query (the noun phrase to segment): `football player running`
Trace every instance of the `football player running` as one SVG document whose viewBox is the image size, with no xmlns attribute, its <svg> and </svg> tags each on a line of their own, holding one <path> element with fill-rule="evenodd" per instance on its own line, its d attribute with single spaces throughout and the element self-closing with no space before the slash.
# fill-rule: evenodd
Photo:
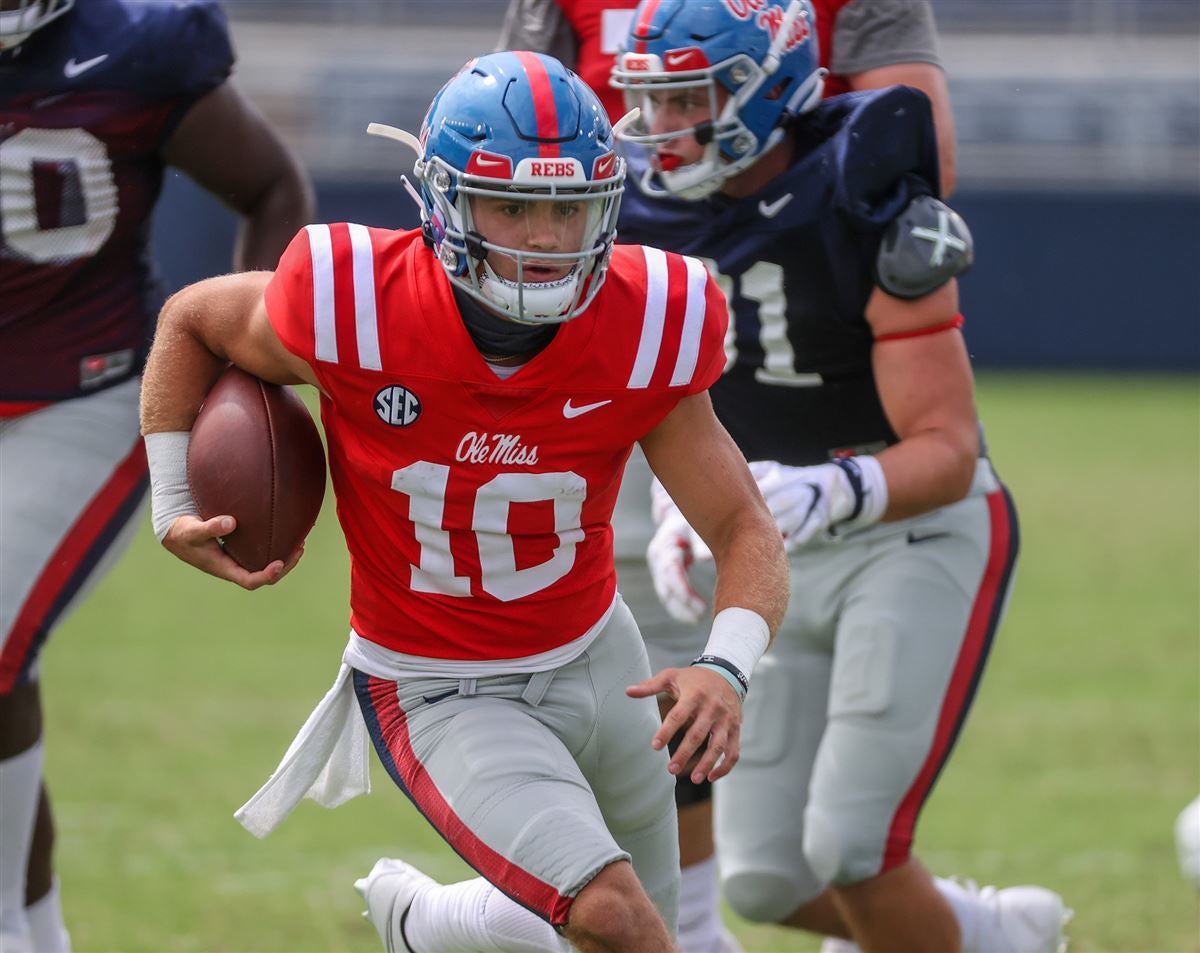
<svg viewBox="0 0 1200 953">
<path fill-rule="evenodd" d="M 742 457 L 712 412 L 707 390 L 725 365 L 726 301 L 700 261 L 612 241 L 625 175 L 608 118 L 593 92 L 554 59 L 532 53 L 500 53 L 472 60 L 435 97 L 418 137 L 386 126 L 373 129 L 413 148 L 422 229 L 394 232 L 347 224 L 309 226 L 294 239 L 275 272 L 210 279 L 176 294 L 162 311 L 141 405 L 154 489 L 154 523 L 168 550 L 199 568 L 250 588 L 282 579 L 300 554 L 248 574 L 217 545 L 233 518 L 198 519 L 180 460 L 199 406 L 227 359 L 264 379 L 318 388 L 339 514 L 351 558 L 351 634 L 336 685 L 297 739 L 297 749 L 239 816 L 257 834 L 271 830 L 305 791 L 338 800 L 362 777 L 352 743 L 330 750 L 323 740 L 367 733 L 392 779 L 481 878 L 443 887 L 402 862 L 383 858 L 357 886 L 387 950 L 585 950 L 672 950 L 679 876 L 673 775 L 722 778 L 739 759 L 740 701 L 787 603 L 787 571 L 782 542 Z M 635 442 L 714 555 L 717 578 L 711 639 L 696 663 L 651 675 L 639 631 L 616 589 L 610 520 L 625 462 Z M 662 692 L 675 701 L 662 721 L 654 699 Z M 672 755 L 665 743 L 679 732 L 684 738 Z"/>
<path fill-rule="evenodd" d="M 635 147 L 621 237 L 704 258 L 729 297 L 732 320 L 727 373 L 711 389 L 715 410 L 749 460 L 790 552 L 795 599 L 773 650 L 762 660 L 746 713 L 746 746 L 738 773 L 718 786 L 715 811 L 723 893 L 739 915 L 852 939 L 867 950 L 1056 950 L 1067 913 L 1059 896 L 1036 886 L 995 891 L 930 877 L 911 852 L 917 817 L 962 727 L 1006 603 L 1017 553 L 1017 523 L 1010 495 L 992 472 L 975 413 L 971 369 L 961 334 L 956 279 L 972 262 L 971 238 L 960 218 L 940 201 L 936 141 L 926 96 L 905 86 L 850 94 L 823 103 L 812 11 L 805 0 L 647 0 L 639 6 L 612 78 L 641 117 L 621 135 Z M 647 552 L 657 591 L 673 617 L 697 622 L 703 613 L 707 553 L 666 493 L 656 499 L 657 532 Z"/>
<path fill-rule="evenodd" d="M 43 748 L 38 655 L 52 631 L 123 551 L 135 527 L 148 481 L 145 455 L 137 424 L 139 378 L 162 295 L 148 256 L 150 220 L 167 164 L 177 167 L 245 217 L 233 267 L 272 268 L 295 228 L 312 214 L 309 185 L 295 160 L 265 121 L 228 81 L 234 58 L 223 13 L 209 0 L 171 4 L 123 0 L 0 0 L 0 950 L 52 953 L 70 948 L 51 862 L 55 830 L 42 776 Z"/>
<path fill-rule="evenodd" d="M 928 0 L 812 0 L 822 65 L 829 68 L 822 93 L 826 98 L 843 92 L 901 84 L 918 88 L 930 98 L 938 141 L 939 169 L 943 199 L 950 191 L 956 153 L 953 119 L 932 8 Z M 638 0 L 510 0 L 498 47 L 538 49 L 562 59 L 595 89 L 615 123 L 628 112 L 622 91 L 608 83 L 615 57 L 628 31 Z M 649 488 L 652 480 L 643 458 L 635 452 L 628 466 L 613 520 L 618 569 L 622 592 L 645 636 L 652 667 L 666 667 L 695 654 L 697 634 L 694 624 L 674 622 L 656 597 L 645 558 L 647 544 L 653 532 Z M 681 838 L 680 944 L 691 953 L 733 953 L 740 948 L 722 921 L 712 825 L 711 787 L 704 783 L 694 786 L 681 777 L 676 788 Z M 827 945 L 832 953 L 841 941 L 831 939 Z"/>
</svg>

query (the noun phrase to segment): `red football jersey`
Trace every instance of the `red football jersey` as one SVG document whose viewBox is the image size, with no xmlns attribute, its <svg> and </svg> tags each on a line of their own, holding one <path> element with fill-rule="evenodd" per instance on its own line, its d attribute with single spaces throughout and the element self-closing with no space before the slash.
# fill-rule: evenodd
<svg viewBox="0 0 1200 953">
<path fill-rule="evenodd" d="M 459 315 L 450 282 L 418 231 L 391 231 L 337 223 L 309 226 L 292 241 L 265 293 L 268 316 L 285 347 L 310 363 L 318 378 L 338 513 L 351 555 L 351 625 L 360 636 L 396 651 L 431 658 L 477 660 L 519 658 L 549 651 L 582 636 L 609 609 L 616 587 L 610 519 L 631 446 L 663 419 L 681 398 L 708 389 L 724 369 L 723 342 L 728 321 L 724 297 L 699 261 L 639 246 L 616 247 L 604 286 L 586 312 L 561 326 L 552 343 L 507 380 L 500 380 L 477 351 Z"/>
</svg>

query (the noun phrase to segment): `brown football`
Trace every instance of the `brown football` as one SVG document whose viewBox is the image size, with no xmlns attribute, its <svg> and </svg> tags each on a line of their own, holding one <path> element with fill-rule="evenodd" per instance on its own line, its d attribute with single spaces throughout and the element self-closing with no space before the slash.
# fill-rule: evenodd
<svg viewBox="0 0 1200 953">
<path fill-rule="evenodd" d="M 305 538 L 315 522 L 323 500 L 326 483 L 325 455 L 317 428 L 303 402 L 290 388 L 268 383 L 231 365 L 211 389 L 193 426 L 187 457 L 188 481 L 202 519 L 229 514 L 237 520 L 236 529 L 223 539 L 224 550 L 245 568 L 257 572 L 276 559 L 286 559 Z"/>
</svg>

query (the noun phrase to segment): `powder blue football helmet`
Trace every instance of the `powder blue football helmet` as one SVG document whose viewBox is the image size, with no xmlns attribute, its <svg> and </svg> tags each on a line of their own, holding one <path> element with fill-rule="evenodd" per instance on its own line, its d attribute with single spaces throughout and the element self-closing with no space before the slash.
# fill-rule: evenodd
<svg viewBox="0 0 1200 953">
<path fill-rule="evenodd" d="M 401 140 L 418 152 L 414 172 L 419 187 L 409 189 L 420 206 L 424 233 L 453 284 L 503 316 L 528 325 L 567 321 L 587 308 L 603 282 L 616 232 L 617 213 L 624 187 L 625 163 L 617 153 L 611 124 L 596 95 L 572 72 L 551 56 L 529 52 L 500 52 L 470 60 L 434 97 L 418 137 L 373 123 L 369 131 Z M 553 251 L 501 244 L 477 228 L 480 202 L 499 203 L 510 217 L 549 215 L 563 223 L 563 239 Z M 497 256 L 506 256 L 516 264 L 516 281 L 502 276 L 493 266 Z M 551 267 L 570 270 L 550 280 L 531 280 L 529 272 L 544 273 Z"/>
<path fill-rule="evenodd" d="M 819 51 L 815 28 L 815 16 L 809 0 L 641 0 L 612 71 L 612 85 L 625 91 L 627 108 L 639 107 L 642 115 L 619 138 L 653 150 L 660 143 L 683 136 L 693 136 L 706 149 L 700 161 L 670 169 L 654 155 L 641 181 L 651 195 L 666 192 L 694 201 L 715 193 L 726 180 L 751 166 L 783 138 L 789 119 L 815 107 L 822 98 L 825 70 L 819 67 Z M 686 128 L 668 128 L 655 120 L 658 112 L 681 104 L 702 107 L 707 96 L 706 119 Z"/>
</svg>

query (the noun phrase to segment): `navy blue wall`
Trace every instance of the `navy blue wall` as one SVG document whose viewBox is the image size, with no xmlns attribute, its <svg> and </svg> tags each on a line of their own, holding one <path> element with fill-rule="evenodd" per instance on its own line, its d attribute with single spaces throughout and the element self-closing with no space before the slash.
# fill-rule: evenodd
<svg viewBox="0 0 1200 953">
<path fill-rule="evenodd" d="M 962 193 L 953 200 L 975 234 L 978 263 L 961 282 L 967 341 L 978 367 L 1200 370 L 1200 194 L 1046 193 Z M 163 274 L 172 288 L 227 269 L 235 219 L 185 179 L 173 173 L 166 186 L 156 219 L 155 248 Z M 318 182 L 319 221 L 354 221 L 382 227 L 408 227 L 416 223 L 415 207 L 400 186 Z"/>
</svg>

